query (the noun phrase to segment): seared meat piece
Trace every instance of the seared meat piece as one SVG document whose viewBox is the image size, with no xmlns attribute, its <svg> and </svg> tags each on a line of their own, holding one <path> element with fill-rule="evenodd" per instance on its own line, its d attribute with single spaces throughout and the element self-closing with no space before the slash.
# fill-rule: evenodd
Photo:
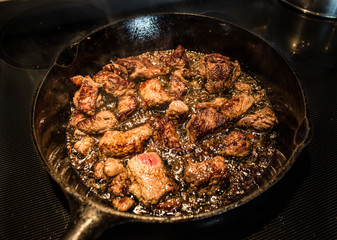
<svg viewBox="0 0 337 240">
<path fill-rule="evenodd" d="M 98 72 L 93 76 L 93 79 L 94 81 L 102 86 L 103 86 L 104 82 L 108 80 L 109 77 L 112 78 L 116 75 L 118 75 L 114 73 L 109 71 L 103 70 L 102 70 Z"/>
<path fill-rule="evenodd" d="M 148 139 L 152 136 L 152 130 L 149 123 L 148 123 L 141 126 L 125 132 L 121 131 L 107 131 L 99 141 L 99 148 L 102 153 L 108 156 L 115 157 L 122 157 L 135 154 L 140 153 L 144 151 L 145 144 Z"/>
<path fill-rule="evenodd" d="M 167 64 L 173 67 L 177 68 L 188 67 L 189 65 L 189 60 L 186 54 L 186 52 L 184 48 L 180 45 L 178 45 L 178 46 L 173 53 L 169 56 L 161 59 Z"/>
<path fill-rule="evenodd" d="M 102 85 L 105 91 L 115 97 L 118 97 L 127 94 L 133 93 L 135 90 L 135 83 L 125 79 L 113 72 L 108 71 L 104 70 L 101 70 L 93 77 L 94 81 Z"/>
<path fill-rule="evenodd" d="M 81 75 L 77 75 L 70 78 L 70 80 L 77 86 L 81 86 L 84 80 L 90 81 L 91 80 L 92 80 L 90 76 L 86 76 L 84 77 Z"/>
<path fill-rule="evenodd" d="M 158 107 L 166 105 L 171 99 L 165 91 L 160 82 L 158 79 L 153 79 L 143 82 L 139 87 L 139 94 L 140 96 L 143 100 L 148 108 Z"/>
<path fill-rule="evenodd" d="M 87 134 L 77 129 L 74 131 L 74 136 L 83 136 L 87 135 Z"/>
<path fill-rule="evenodd" d="M 73 100 L 74 104 L 79 112 L 84 113 L 91 115 L 95 114 L 96 103 L 98 96 L 98 94 L 99 84 L 96 83 L 88 76 L 83 79 L 80 89 L 75 93 Z"/>
<path fill-rule="evenodd" d="M 229 100 L 221 106 L 220 111 L 224 116 L 228 117 L 232 120 L 238 117 L 244 113 L 251 107 L 254 102 L 254 98 L 250 95 L 245 92 L 244 92 L 237 95 L 231 99 Z"/>
<path fill-rule="evenodd" d="M 189 68 L 180 68 L 178 69 L 181 73 L 181 74 L 183 77 L 188 79 L 194 77 L 201 74 L 199 72 L 198 70 L 192 70 Z"/>
<path fill-rule="evenodd" d="M 182 202 L 181 198 L 175 197 L 177 198 L 172 198 L 160 203 L 156 206 L 156 210 L 157 209 L 167 212 L 174 212 L 178 210 L 181 206 Z"/>
<path fill-rule="evenodd" d="M 121 198 L 117 198 L 112 200 L 112 204 L 113 206 L 116 210 L 124 212 L 130 210 L 128 209 L 132 208 L 135 203 L 136 202 L 132 199 L 128 197 L 125 197 Z"/>
<path fill-rule="evenodd" d="M 89 137 L 90 136 L 86 136 L 74 144 L 74 148 L 82 155 L 84 156 L 88 154 L 90 150 L 93 146 L 94 145 L 94 141 L 93 138 Z"/>
<path fill-rule="evenodd" d="M 246 116 L 238 121 L 237 126 L 251 128 L 255 128 L 253 129 L 261 131 L 268 130 L 272 128 L 273 128 L 274 124 L 278 123 L 277 119 L 274 112 L 271 108 L 267 107 L 264 108 Z"/>
<path fill-rule="evenodd" d="M 247 156 L 249 153 L 250 142 L 247 137 L 245 133 L 242 132 L 237 130 L 232 130 L 224 140 L 222 150 L 220 154 L 222 155 L 229 156 L 235 156 L 240 157 Z"/>
<path fill-rule="evenodd" d="M 109 71 L 115 73 L 120 76 L 124 78 L 126 78 L 128 76 L 128 72 L 126 68 L 125 67 L 118 64 L 111 62 L 113 63 L 108 64 L 103 67 L 103 70 Z"/>
<path fill-rule="evenodd" d="M 255 101 L 255 103 L 257 103 L 264 99 L 266 96 L 266 92 L 263 88 L 263 90 L 257 91 L 253 96 L 253 97 Z"/>
<path fill-rule="evenodd" d="M 168 172 L 165 168 L 158 154 L 154 152 L 150 152 L 148 153 L 144 153 L 134 157 L 128 161 L 127 166 L 128 173 L 130 177 L 131 181 L 130 192 L 135 195 L 138 199 L 146 205 L 154 204 L 158 203 L 160 199 L 170 192 L 177 190 L 177 187 L 173 180 L 169 177 Z"/>
<path fill-rule="evenodd" d="M 186 81 L 182 75 L 182 72 L 179 70 L 175 70 L 177 71 L 174 71 L 170 78 L 169 86 L 169 90 L 168 91 L 169 95 L 178 100 L 182 100 L 183 98 L 187 93 L 187 85 Z"/>
<path fill-rule="evenodd" d="M 118 159 L 113 158 L 109 158 L 105 161 L 104 168 L 104 174 L 108 177 L 113 177 L 121 173 L 126 171 L 126 170 L 123 165 Z"/>
<path fill-rule="evenodd" d="M 204 56 L 201 60 L 199 64 L 199 70 L 200 74 L 206 81 L 205 88 L 211 93 L 219 93 L 224 91 L 231 87 L 233 83 L 241 73 L 240 66 L 237 61 L 232 62 L 229 58 L 218 53 L 213 53 Z"/>
<path fill-rule="evenodd" d="M 107 178 L 104 173 L 104 168 L 105 164 L 104 161 L 99 161 L 101 162 L 96 163 L 94 170 L 94 178 L 99 179 L 104 179 L 106 180 Z"/>
<path fill-rule="evenodd" d="M 149 79 L 154 78 L 160 76 L 166 75 L 170 73 L 170 68 L 157 65 L 153 65 L 148 59 L 140 59 L 130 57 L 130 58 L 117 59 L 116 63 L 125 67 L 127 70 L 129 74 L 130 79 L 134 79 L 139 78 L 144 79 Z"/>
<path fill-rule="evenodd" d="M 186 127 L 189 139 L 189 143 L 193 143 L 204 135 L 210 133 L 212 133 L 221 128 L 227 125 L 229 121 L 229 118 L 224 116 L 219 113 L 213 108 L 208 108 L 202 110 L 195 115 L 192 115 L 192 116 Z"/>
<path fill-rule="evenodd" d="M 223 186 L 225 182 L 229 179 L 230 174 L 228 169 L 225 163 L 225 159 L 221 156 L 217 156 L 211 159 L 196 163 L 189 162 L 185 170 L 185 181 L 190 184 L 190 187 L 194 190 L 199 189 L 200 194 L 206 191 L 200 191 L 202 188 L 206 188 L 209 193 L 212 193 Z"/>
<path fill-rule="evenodd" d="M 76 127 L 77 123 L 85 119 L 86 119 L 84 114 L 78 113 L 74 113 L 76 114 L 72 115 L 71 120 L 70 118 L 69 125 L 75 127 Z"/>
<path fill-rule="evenodd" d="M 227 102 L 227 99 L 222 97 L 218 97 L 209 102 L 202 102 L 198 104 L 197 103 L 196 109 L 200 110 L 201 109 L 209 108 L 213 108 L 217 110 L 219 110 L 224 103 Z"/>
<path fill-rule="evenodd" d="M 153 139 L 155 143 L 163 149 L 178 151 L 182 151 L 182 147 L 180 141 L 180 140 L 173 122 L 166 117 L 161 116 L 157 116 L 154 123 Z"/>
<path fill-rule="evenodd" d="M 239 81 L 235 82 L 234 85 L 235 89 L 236 89 L 241 92 L 245 92 L 249 93 L 252 91 L 252 87 L 249 84 Z"/>
<path fill-rule="evenodd" d="M 78 122 L 76 126 L 80 130 L 86 133 L 91 134 L 102 134 L 109 130 L 118 129 L 119 125 L 117 120 L 114 115 L 111 111 L 105 110 L 106 111 L 101 111 L 99 112 L 95 115 L 91 117 Z"/>
<path fill-rule="evenodd" d="M 137 99 L 134 95 L 125 95 L 127 96 L 122 96 L 119 100 L 117 106 L 117 112 L 116 117 L 120 120 L 124 120 L 138 108 L 139 104 L 138 100 Z"/>
<path fill-rule="evenodd" d="M 178 100 L 176 100 L 171 102 L 166 112 L 166 117 L 173 120 L 175 119 L 175 120 L 183 118 L 184 116 L 188 114 L 189 110 L 188 106 L 183 102 Z"/>
<path fill-rule="evenodd" d="M 112 180 L 112 181 L 109 187 L 109 192 L 115 195 L 115 196 L 119 196 L 121 197 L 129 195 L 129 189 L 131 182 L 127 174 L 128 173 L 122 173 L 118 175 Z"/>
<path fill-rule="evenodd" d="M 98 108 L 104 103 L 102 99 L 102 95 L 100 94 L 99 94 L 96 101 L 96 108 Z"/>
</svg>

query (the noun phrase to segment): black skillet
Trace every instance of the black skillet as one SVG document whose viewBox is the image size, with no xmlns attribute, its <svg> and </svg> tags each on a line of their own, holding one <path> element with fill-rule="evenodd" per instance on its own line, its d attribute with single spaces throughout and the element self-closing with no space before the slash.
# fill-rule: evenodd
<svg viewBox="0 0 337 240">
<path fill-rule="evenodd" d="M 260 195 L 282 178 L 292 165 L 310 139 L 310 128 L 306 110 L 305 98 L 299 82 L 294 72 L 285 59 L 272 47 L 262 39 L 239 27 L 218 19 L 198 15 L 184 14 L 160 14 L 149 15 L 123 20 L 103 28 L 89 35 L 79 42 L 75 43 L 64 50 L 58 57 L 39 87 L 34 101 L 32 117 L 32 128 L 34 141 L 38 152 L 51 176 L 61 187 L 68 199 L 71 211 L 72 222 L 65 237 L 67 239 L 91 239 L 99 236 L 104 230 L 117 224 L 133 221 L 150 222 L 180 222 L 213 217 L 221 214 L 225 214 L 230 210 L 236 208 Z M 108 204 L 96 197 L 81 181 L 67 160 L 66 137 L 66 127 L 70 114 L 70 102 L 76 88 L 68 79 L 74 75 L 93 75 L 112 59 L 120 58 L 135 55 L 148 51 L 170 49 L 176 48 L 180 43 L 187 49 L 208 53 L 217 52 L 239 61 L 245 71 L 251 71 L 258 75 L 276 111 L 280 123 L 275 127 L 278 134 L 276 154 L 263 175 L 256 184 L 244 197 L 229 205 L 211 212 L 181 217 L 157 217 L 143 216 L 116 211 Z"/>
</svg>

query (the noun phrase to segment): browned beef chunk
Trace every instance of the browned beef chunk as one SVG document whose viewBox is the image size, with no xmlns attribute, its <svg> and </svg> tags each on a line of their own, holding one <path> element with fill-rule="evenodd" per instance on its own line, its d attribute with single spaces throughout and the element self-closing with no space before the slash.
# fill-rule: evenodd
<svg viewBox="0 0 337 240">
<path fill-rule="evenodd" d="M 241 72 L 239 63 L 236 61 L 232 62 L 229 58 L 218 53 L 213 53 L 204 56 L 200 61 L 199 66 L 199 70 L 200 74 L 206 81 L 205 86 L 209 93 L 219 93 L 224 91 L 231 87 L 234 81 L 237 79 Z"/>
<path fill-rule="evenodd" d="M 128 72 L 126 68 L 125 67 L 118 64 L 111 62 L 113 63 L 108 64 L 103 67 L 103 70 L 109 71 L 115 73 L 120 76 L 124 78 L 127 78 L 128 74 Z"/>
<path fill-rule="evenodd" d="M 116 63 L 125 67 L 127 70 L 131 79 L 141 78 L 142 79 L 149 79 L 154 78 L 160 76 L 166 75 L 170 73 L 170 68 L 157 65 L 153 65 L 148 59 L 140 59 L 130 57 L 130 58 L 117 59 Z"/>
<path fill-rule="evenodd" d="M 99 179 L 104 179 L 106 180 L 107 178 L 104 173 L 104 168 L 105 164 L 104 161 L 101 161 L 97 163 L 96 164 L 94 168 L 94 178 Z"/>
<path fill-rule="evenodd" d="M 116 117 L 120 120 L 124 120 L 137 109 L 139 105 L 139 101 L 137 99 L 134 95 L 125 95 L 127 96 L 122 96 L 119 100 L 117 106 L 117 112 Z"/>
<path fill-rule="evenodd" d="M 103 85 L 105 81 L 107 81 L 109 77 L 112 78 L 116 75 L 118 75 L 112 72 L 104 70 L 102 70 L 98 72 L 93 76 L 93 80 L 97 83 L 101 85 Z"/>
<path fill-rule="evenodd" d="M 85 77 L 82 82 L 80 89 L 75 93 L 73 100 L 75 105 L 77 109 L 80 113 L 85 113 L 90 115 L 94 115 L 95 113 L 96 103 L 98 96 L 99 85 L 93 81 L 90 77 Z"/>
<path fill-rule="evenodd" d="M 182 151 L 182 147 L 180 141 L 180 140 L 173 122 L 166 117 L 161 116 L 157 116 L 154 123 L 153 139 L 155 143 L 163 149 L 169 150 L 171 149 L 175 151 Z"/>
<path fill-rule="evenodd" d="M 163 202 L 161 202 L 156 206 L 156 210 L 157 209 L 167 212 L 174 212 L 178 210 L 181 206 L 182 202 L 182 199 L 178 197 L 174 198 L 172 198 L 167 200 Z"/>
<path fill-rule="evenodd" d="M 258 91 L 254 94 L 253 93 L 253 97 L 256 103 L 260 102 L 262 100 L 266 97 L 266 92 L 263 88 L 262 90 Z"/>
<path fill-rule="evenodd" d="M 178 45 L 178 46 L 175 50 L 171 55 L 167 57 L 162 59 L 164 61 L 169 65 L 176 68 L 188 67 L 189 65 L 189 60 L 186 54 L 186 52 L 184 48 L 180 45 Z"/>
<path fill-rule="evenodd" d="M 99 94 L 96 101 L 96 108 L 98 108 L 104 103 L 102 99 L 102 95 L 100 94 Z"/>
<path fill-rule="evenodd" d="M 100 70 L 93 78 L 95 82 L 97 82 L 102 85 L 105 91 L 115 97 L 118 97 L 127 94 L 133 93 L 135 90 L 135 83 L 130 81 L 123 78 L 117 74 L 116 73 L 104 70 Z"/>
<path fill-rule="evenodd" d="M 220 189 L 229 178 L 230 174 L 228 169 L 225 163 L 225 159 L 221 156 L 217 156 L 211 159 L 196 163 L 189 162 L 185 170 L 185 181 L 190 184 L 190 187 L 195 190 L 199 189 L 199 193 L 204 193 L 204 191 L 200 191 L 202 188 L 207 189 L 208 193 L 213 193 L 217 190 Z"/>
<path fill-rule="evenodd" d="M 251 107 L 254 102 L 254 98 L 246 92 L 242 92 L 231 99 L 229 100 L 221 106 L 220 111 L 223 115 L 230 118 L 230 119 L 234 119 L 238 117 L 244 113 Z"/>
<path fill-rule="evenodd" d="M 178 70 L 180 71 L 182 76 L 187 79 L 194 77 L 201 74 L 199 72 L 198 70 L 192 70 L 189 68 L 179 68 Z"/>
<path fill-rule="evenodd" d="M 246 116 L 238 121 L 237 126 L 250 128 L 254 128 L 256 130 L 262 131 L 271 129 L 274 125 L 278 122 L 274 112 L 271 108 L 267 107 L 264 108 Z"/>
<path fill-rule="evenodd" d="M 75 134 L 73 135 L 78 137 L 79 136 L 83 136 L 87 135 L 87 134 L 77 129 L 75 129 L 74 133 Z"/>
<path fill-rule="evenodd" d="M 188 106 L 183 102 L 178 100 L 176 100 L 171 102 L 166 112 L 166 116 L 170 119 L 175 120 L 181 119 L 182 118 L 188 114 L 189 110 Z"/>
<path fill-rule="evenodd" d="M 74 144 L 74 148 L 82 155 L 84 156 L 88 154 L 90 150 L 93 146 L 94 145 L 94 141 L 93 138 L 89 137 L 90 136 L 86 136 Z"/>
<path fill-rule="evenodd" d="M 227 125 L 229 121 L 229 118 L 224 116 L 219 113 L 213 108 L 208 108 L 202 110 L 195 115 L 192 116 L 186 127 L 189 138 L 189 142 L 192 143 L 201 138 L 203 135 L 215 132 L 217 130 Z"/>
<path fill-rule="evenodd" d="M 109 187 L 109 192 L 115 195 L 115 196 L 119 196 L 121 197 L 129 195 L 129 189 L 131 182 L 127 174 L 128 173 L 121 173 L 114 178 L 113 179 Z"/>
<path fill-rule="evenodd" d="M 148 123 L 141 126 L 125 132 L 121 131 L 107 131 L 99 141 L 99 148 L 102 153 L 108 156 L 115 157 L 122 157 L 139 153 L 143 152 L 145 147 L 146 142 L 152 135 L 152 130 L 149 123 Z"/>
<path fill-rule="evenodd" d="M 111 111 L 105 110 L 106 111 L 101 111 L 99 112 L 95 115 L 91 117 L 78 122 L 76 126 L 80 130 L 88 134 L 102 134 L 109 130 L 118 129 L 119 125 L 117 120 L 114 115 Z"/>
<path fill-rule="evenodd" d="M 72 115 L 71 120 L 70 118 L 69 125 L 75 127 L 76 127 L 77 123 L 85 119 L 86 119 L 84 114 L 78 113 L 74 113 L 76 114 Z"/>
<path fill-rule="evenodd" d="M 237 130 L 232 130 L 224 140 L 222 150 L 220 154 L 222 155 L 231 156 L 235 156 L 240 157 L 247 156 L 249 153 L 250 142 L 247 137 L 245 133 L 242 132 Z"/>
<path fill-rule="evenodd" d="M 134 157 L 128 161 L 127 166 L 128 173 L 130 177 L 131 181 L 130 192 L 135 195 L 138 199 L 146 205 L 154 204 L 158 203 L 160 199 L 170 192 L 177 190 L 177 187 L 173 180 L 169 177 L 168 172 L 165 168 L 163 164 L 161 159 L 157 153 L 153 152 L 147 152 Z"/>
<path fill-rule="evenodd" d="M 213 108 L 217 110 L 221 109 L 222 105 L 227 101 L 227 99 L 222 97 L 218 97 L 209 102 L 202 102 L 198 104 L 197 103 L 196 109 L 201 110 L 199 109 Z"/>
<path fill-rule="evenodd" d="M 113 206 L 116 210 L 124 212 L 127 211 L 134 206 L 135 202 L 134 200 L 128 197 L 122 197 L 124 198 L 119 198 L 113 199 L 112 204 Z"/>
<path fill-rule="evenodd" d="M 182 100 L 183 98 L 187 93 L 187 85 L 186 81 L 182 75 L 181 71 L 179 70 L 175 70 L 177 71 L 174 71 L 170 78 L 169 86 L 169 90 L 168 91 L 170 96 L 177 100 Z"/>
<path fill-rule="evenodd" d="M 151 108 L 164 106 L 168 104 L 171 99 L 168 95 L 158 79 L 153 79 L 143 82 L 139 87 L 139 94 L 140 96 L 143 100 L 148 108 Z"/>
<path fill-rule="evenodd" d="M 239 81 L 235 82 L 234 85 L 235 89 L 241 92 L 245 92 L 250 93 L 252 90 L 252 88 L 249 84 Z"/>
<path fill-rule="evenodd" d="M 113 177 L 121 173 L 126 171 L 126 170 L 123 165 L 118 159 L 113 158 L 109 158 L 105 161 L 104 168 L 104 174 L 108 177 Z"/>
<path fill-rule="evenodd" d="M 70 78 L 70 80 L 77 86 L 81 86 L 84 80 L 90 81 L 91 79 L 91 77 L 89 76 L 85 76 L 85 77 L 81 75 L 77 75 Z"/>
</svg>

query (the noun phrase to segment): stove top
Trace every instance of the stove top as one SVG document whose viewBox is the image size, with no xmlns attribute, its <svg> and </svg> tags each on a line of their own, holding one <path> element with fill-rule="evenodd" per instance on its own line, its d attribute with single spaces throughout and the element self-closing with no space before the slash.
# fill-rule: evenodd
<svg viewBox="0 0 337 240">
<path fill-rule="evenodd" d="M 267 41 L 281 53 L 291 64 L 298 76 L 304 90 L 313 127 L 313 135 L 311 143 L 307 146 L 292 168 L 281 181 L 261 196 L 227 215 L 216 218 L 188 223 L 168 224 L 132 223 L 116 226 L 105 232 L 99 239 L 123 238 L 124 239 L 202 239 L 216 237 L 232 239 L 332 239 L 337 237 L 337 160 L 337 109 L 337 20 L 304 15 L 276 0 L 230 0 L 222 1 L 164 0 L 160 1 L 144 0 L 114 1 L 102 0 L 79 1 L 0 1 L 0 161 L 1 165 L 0 184 L 0 239 L 61 239 L 70 221 L 69 207 L 61 190 L 48 175 L 34 149 L 31 135 L 30 122 L 32 103 L 35 91 L 59 52 L 71 43 L 75 42 L 95 29 L 123 18 L 149 13 L 172 12 L 180 12 L 202 14 L 223 19 L 245 28 Z"/>
</svg>

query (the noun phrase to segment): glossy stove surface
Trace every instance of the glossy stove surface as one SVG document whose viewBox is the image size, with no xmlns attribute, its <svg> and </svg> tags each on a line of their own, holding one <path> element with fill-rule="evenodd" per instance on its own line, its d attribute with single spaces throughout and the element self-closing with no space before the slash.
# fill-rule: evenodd
<svg viewBox="0 0 337 240">
<path fill-rule="evenodd" d="M 34 149 L 30 127 L 31 108 L 35 91 L 58 53 L 66 46 L 80 39 L 88 33 L 99 27 L 126 17 L 149 13 L 170 12 L 182 12 L 202 14 L 223 19 L 240 26 L 256 34 L 271 44 L 290 62 L 298 76 L 306 94 L 309 113 L 313 126 L 313 138 L 292 168 L 280 182 L 261 196 L 227 215 L 202 221 L 176 224 L 161 224 L 129 223 L 113 227 L 102 235 L 100 239 L 122 238 L 127 239 L 199 239 L 218 237 L 232 239 L 334 239 L 337 235 L 337 177 L 337 140 L 337 93 L 337 21 L 304 15 L 275 0 L 184 1 L 180 0 L 152 1 L 114 1 L 8 1 L 0 2 L 0 161 L 1 165 L 0 184 L 0 239 L 61 239 L 70 221 L 69 209 L 64 195 L 45 170 Z"/>
</svg>

